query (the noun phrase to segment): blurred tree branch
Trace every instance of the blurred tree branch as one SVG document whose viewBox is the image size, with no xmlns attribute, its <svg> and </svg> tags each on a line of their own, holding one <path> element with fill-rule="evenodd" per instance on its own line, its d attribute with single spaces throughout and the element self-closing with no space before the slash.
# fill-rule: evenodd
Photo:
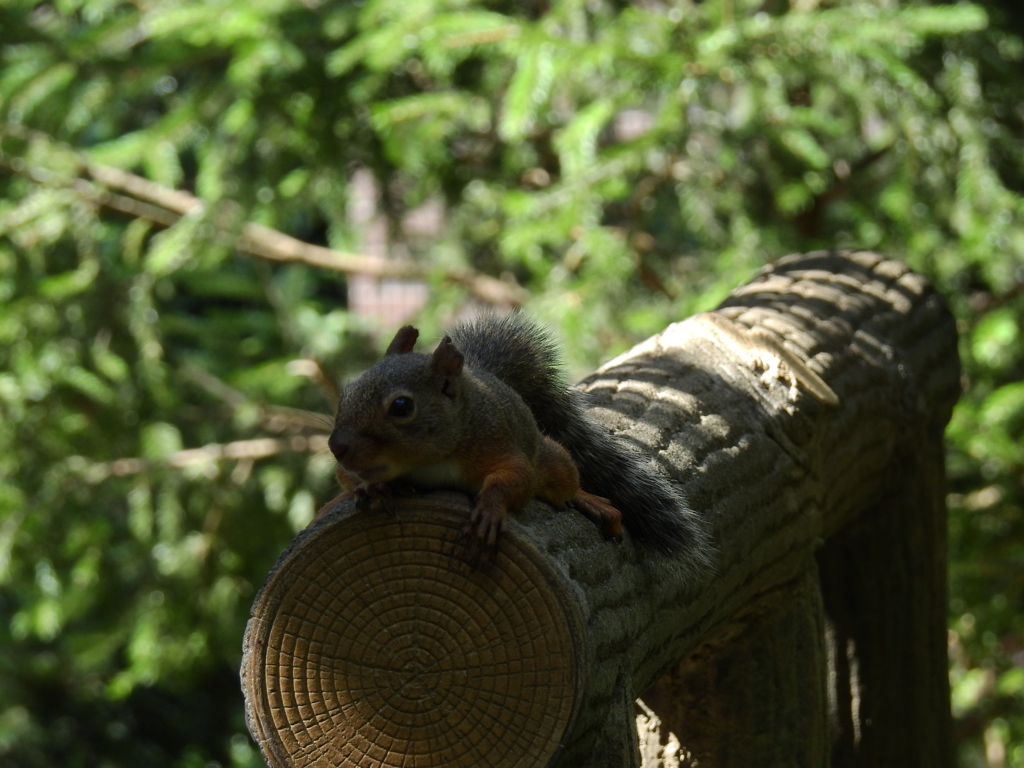
<svg viewBox="0 0 1024 768">
<path fill-rule="evenodd" d="M 187 215 L 199 215 L 207 205 L 202 199 L 186 191 L 170 188 L 124 170 L 93 162 L 80 153 L 48 136 L 7 122 L 0 130 L 0 141 L 6 135 L 24 139 L 43 140 L 76 157 L 78 170 L 103 186 L 96 186 L 80 176 L 68 180 L 28 162 L 15 163 L 5 158 L 2 167 L 41 182 L 68 186 L 94 204 L 168 227 Z M 358 274 L 381 278 L 427 278 L 428 270 L 414 262 L 341 252 L 322 246 L 307 243 L 273 228 L 253 222 L 245 222 L 235 243 L 239 251 L 271 261 L 304 263 L 309 266 L 350 274 Z M 443 272 L 445 280 L 461 285 L 474 297 L 490 305 L 512 307 L 524 304 L 529 293 L 515 282 L 499 279 L 468 269 L 445 268 Z"/>
</svg>

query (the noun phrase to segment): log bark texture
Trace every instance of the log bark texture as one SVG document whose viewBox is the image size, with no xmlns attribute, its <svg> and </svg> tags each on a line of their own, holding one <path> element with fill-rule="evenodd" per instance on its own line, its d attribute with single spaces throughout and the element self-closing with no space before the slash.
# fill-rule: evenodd
<svg viewBox="0 0 1024 768">
<path fill-rule="evenodd" d="M 512 519 L 495 564 L 476 572 L 463 565 L 456 540 L 469 501 L 455 493 L 404 498 L 397 520 L 338 507 L 300 535 L 274 568 L 252 610 L 242 671 L 250 729 L 271 766 L 342 765 L 630 766 L 639 764 L 633 701 L 641 693 L 703 765 L 948 765 L 949 714 L 944 643 L 945 555 L 941 436 L 960 388 L 955 325 L 939 295 L 903 265 L 868 253 L 817 252 L 782 259 L 729 297 L 717 311 L 685 320 L 607 364 L 583 382 L 600 420 L 657 460 L 702 515 L 717 550 L 713 572 L 636 549 L 632 541 L 606 542 L 587 520 L 534 503 Z"/>
</svg>

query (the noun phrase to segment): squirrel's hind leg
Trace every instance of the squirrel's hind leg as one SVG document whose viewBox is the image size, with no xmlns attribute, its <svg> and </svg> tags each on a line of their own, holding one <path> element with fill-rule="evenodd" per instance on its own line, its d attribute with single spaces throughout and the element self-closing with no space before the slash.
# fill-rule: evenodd
<svg viewBox="0 0 1024 768">
<path fill-rule="evenodd" d="M 577 465 L 567 450 L 558 442 L 547 436 L 542 435 L 537 456 L 537 497 L 557 508 L 564 509 L 573 499 L 580 487 L 580 480 Z"/>
<path fill-rule="evenodd" d="M 576 494 L 571 501 L 572 506 L 598 525 L 605 537 L 618 539 L 622 537 L 623 528 L 621 512 L 606 498 L 591 494 L 581 489 Z"/>
<path fill-rule="evenodd" d="M 561 444 L 547 436 L 543 436 L 538 454 L 538 469 L 539 479 L 537 496 L 558 508 L 573 507 L 581 512 L 598 526 L 607 538 L 622 538 L 622 513 L 607 499 L 581 490 L 578 467 L 571 455 Z"/>
</svg>

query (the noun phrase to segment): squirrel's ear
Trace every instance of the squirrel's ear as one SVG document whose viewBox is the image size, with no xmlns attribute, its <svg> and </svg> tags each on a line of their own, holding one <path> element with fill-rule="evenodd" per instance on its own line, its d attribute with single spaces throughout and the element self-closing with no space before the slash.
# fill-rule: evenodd
<svg viewBox="0 0 1024 768">
<path fill-rule="evenodd" d="M 399 329 L 386 351 L 385 356 L 408 353 L 412 351 L 419 334 L 418 330 L 409 324 Z"/>
<path fill-rule="evenodd" d="M 432 366 L 434 370 L 446 377 L 454 377 L 460 375 L 464 361 L 464 356 L 453 343 L 450 337 L 446 335 L 435 350 L 432 357 Z"/>
</svg>

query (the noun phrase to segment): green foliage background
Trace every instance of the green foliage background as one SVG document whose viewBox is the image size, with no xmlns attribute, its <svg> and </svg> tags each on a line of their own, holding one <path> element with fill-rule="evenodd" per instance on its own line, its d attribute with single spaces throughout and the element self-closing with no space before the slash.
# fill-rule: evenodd
<svg viewBox="0 0 1024 768">
<path fill-rule="evenodd" d="M 880 0 L 489 0 L 265 0 L 54 0 L 0 0 L 0 766 L 255 766 L 261 763 L 244 730 L 236 673 L 248 605 L 277 555 L 331 493 L 332 459 L 298 441 L 324 429 L 291 409 L 329 414 L 331 405 L 295 360 L 316 360 L 340 379 L 364 367 L 393 330 L 346 311 L 345 274 L 242 255 L 231 244 L 245 220 L 343 251 L 359 251 L 362 235 L 347 216 L 353 172 L 366 167 L 379 182 L 394 244 L 408 251 L 428 272 L 432 301 L 416 320 L 428 338 L 467 300 L 465 286 L 446 277 L 467 268 L 517 281 L 530 292 L 525 308 L 558 330 L 579 373 L 678 318 L 712 307 L 760 266 L 789 252 L 841 246 L 877 249 L 927 273 L 949 297 L 961 327 L 965 393 L 948 432 L 951 532 L 950 664 L 961 766 L 1024 766 L 1024 133 L 1024 29 L 1014 2 L 941 3 Z M 104 190 L 86 172 L 92 162 L 132 171 L 166 187 L 192 191 L 206 203 L 167 229 L 100 204 Z M 279 440 L 264 458 L 181 460 L 183 450 L 260 438 Z M 425 201 L 443 204 L 446 225 L 437 237 L 406 236 L 396 222 Z M 628 137 L 613 129 L 624 112 L 641 116 L 646 130 Z"/>
</svg>

